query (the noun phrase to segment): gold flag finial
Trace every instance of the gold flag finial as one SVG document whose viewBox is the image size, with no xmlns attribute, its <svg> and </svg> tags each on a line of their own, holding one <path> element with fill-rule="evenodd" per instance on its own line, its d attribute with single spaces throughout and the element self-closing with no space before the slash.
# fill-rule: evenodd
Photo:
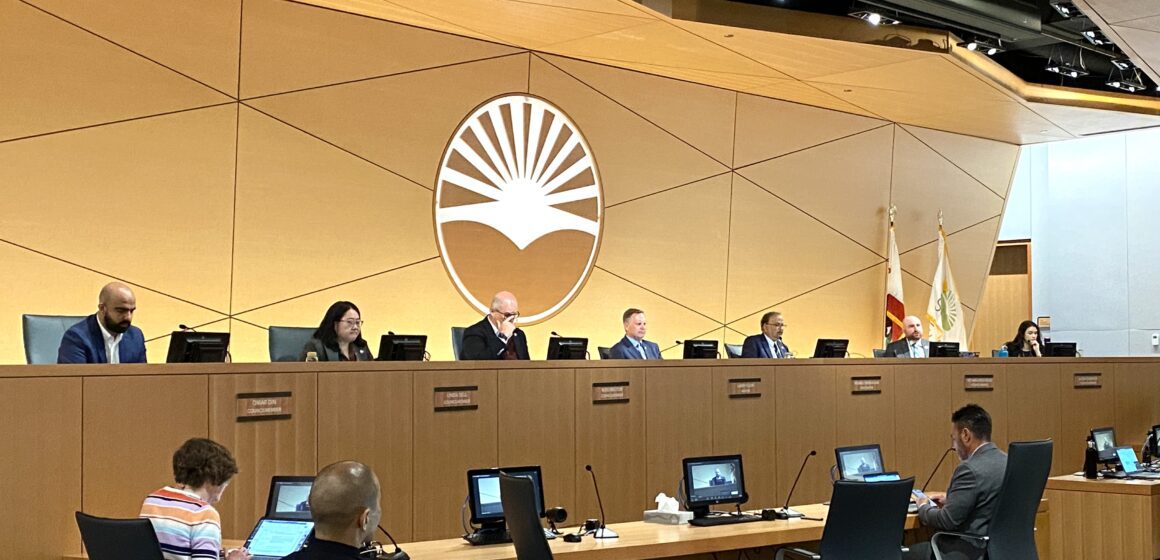
<svg viewBox="0 0 1160 560">
<path fill-rule="evenodd" d="M 892 225 L 895 220 L 897 209 L 896 205 L 891 204 L 888 212 L 889 216 L 889 220 Z"/>
<path fill-rule="evenodd" d="M 943 225 L 943 212 L 940 208 L 938 215 L 938 222 L 940 229 Z"/>
</svg>

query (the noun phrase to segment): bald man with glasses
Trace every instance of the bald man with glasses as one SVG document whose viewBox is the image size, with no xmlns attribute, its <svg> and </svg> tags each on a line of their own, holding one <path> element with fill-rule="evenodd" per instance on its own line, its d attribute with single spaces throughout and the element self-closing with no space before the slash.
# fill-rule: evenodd
<svg viewBox="0 0 1160 560">
<path fill-rule="evenodd" d="M 510 292 L 502 291 L 493 296 L 489 313 L 479 322 L 465 329 L 461 346 L 459 360 L 530 360 L 526 337 L 521 329 L 515 325 L 519 315 L 519 306 L 515 296 Z"/>
</svg>

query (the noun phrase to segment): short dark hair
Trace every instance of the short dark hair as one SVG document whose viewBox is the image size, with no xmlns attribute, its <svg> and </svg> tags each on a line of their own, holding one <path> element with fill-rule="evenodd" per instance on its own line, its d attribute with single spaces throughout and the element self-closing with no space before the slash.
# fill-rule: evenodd
<svg viewBox="0 0 1160 560">
<path fill-rule="evenodd" d="M 761 326 L 766 325 L 772 317 L 781 315 L 781 313 L 777 311 L 771 311 L 762 315 L 761 320 Z"/>
<path fill-rule="evenodd" d="M 200 488 L 208 484 L 219 486 L 225 483 L 239 472 L 235 460 L 227 449 L 217 442 L 204 438 L 191 438 L 175 451 L 173 457 L 173 473 L 176 482 L 191 488 Z"/>
<path fill-rule="evenodd" d="M 959 428 L 965 428 L 972 432 L 978 438 L 985 441 L 990 441 L 992 432 L 992 419 L 988 412 L 980 406 L 976 404 L 967 404 L 953 413 L 951 419 L 955 426 Z"/>
<path fill-rule="evenodd" d="M 347 312 L 352 309 L 361 316 L 361 312 L 354 303 L 347 301 L 338 301 L 331 305 L 324 316 L 319 326 L 312 336 L 320 341 L 331 350 L 338 350 L 338 344 L 337 335 L 335 331 L 335 324 L 340 321 Z M 354 342 L 355 345 L 360 347 L 367 345 L 360 330 L 360 334 Z"/>
<path fill-rule="evenodd" d="M 641 314 L 645 312 L 641 309 L 633 308 L 628 308 L 623 314 L 622 322 L 627 323 L 634 314 Z"/>
</svg>

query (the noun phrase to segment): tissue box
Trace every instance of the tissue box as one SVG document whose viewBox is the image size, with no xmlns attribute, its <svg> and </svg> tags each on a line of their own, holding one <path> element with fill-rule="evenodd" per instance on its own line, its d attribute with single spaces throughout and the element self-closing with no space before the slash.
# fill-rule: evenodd
<svg viewBox="0 0 1160 560">
<path fill-rule="evenodd" d="M 645 510 L 643 516 L 643 521 L 649 523 L 667 524 L 672 525 L 685 524 L 693 518 L 693 512 L 688 511 L 666 512 L 654 509 L 655 510 Z"/>
</svg>

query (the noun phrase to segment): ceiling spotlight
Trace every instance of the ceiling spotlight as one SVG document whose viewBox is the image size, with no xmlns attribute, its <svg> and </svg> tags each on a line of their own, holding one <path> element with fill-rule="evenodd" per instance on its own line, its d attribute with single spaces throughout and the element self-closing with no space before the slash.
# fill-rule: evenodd
<svg viewBox="0 0 1160 560">
<path fill-rule="evenodd" d="M 1146 86 L 1141 81 L 1132 79 L 1127 79 L 1125 80 L 1115 80 L 1106 82 L 1106 85 L 1130 93 L 1136 93 L 1134 92 L 1145 90 Z"/>
<path fill-rule="evenodd" d="M 1097 29 L 1093 29 L 1082 32 L 1083 37 L 1095 46 L 1099 46 L 1112 45 L 1113 43 L 1103 32 Z"/>
<path fill-rule="evenodd" d="M 901 23 L 899 20 L 885 16 L 877 12 L 867 11 L 856 11 L 848 14 L 849 16 L 857 18 L 876 26 L 881 25 L 897 25 Z"/>
<path fill-rule="evenodd" d="M 1071 18 L 1083 15 L 1077 7 L 1071 1 L 1061 0 L 1054 0 L 1050 2 L 1052 8 L 1064 18 Z"/>
<path fill-rule="evenodd" d="M 1114 59 L 1110 61 L 1116 68 L 1122 71 L 1126 71 L 1134 68 L 1134 64 L 1128 59 Z"/>
<path fill-rule="evenodd" d="M 1073 78 L 1077 78 L 1082 76 L 1086 76 L 1090 73 L 1084 68 L 1064 62 L 1049 62 L 1048 66 L 1045 69 L 1046 71 Z"/>
<path fill-rule="evenodd" d="M 975 40 L 957 43 L 957 46 L 965 48 L 971 51 L 981 52 L 991 56 L 1003 52 L 1004 49 L 1001 44 L 1001 40 L 997 39 L 993 41 L 986 39 L 975 39 Z"/>
</svg>

